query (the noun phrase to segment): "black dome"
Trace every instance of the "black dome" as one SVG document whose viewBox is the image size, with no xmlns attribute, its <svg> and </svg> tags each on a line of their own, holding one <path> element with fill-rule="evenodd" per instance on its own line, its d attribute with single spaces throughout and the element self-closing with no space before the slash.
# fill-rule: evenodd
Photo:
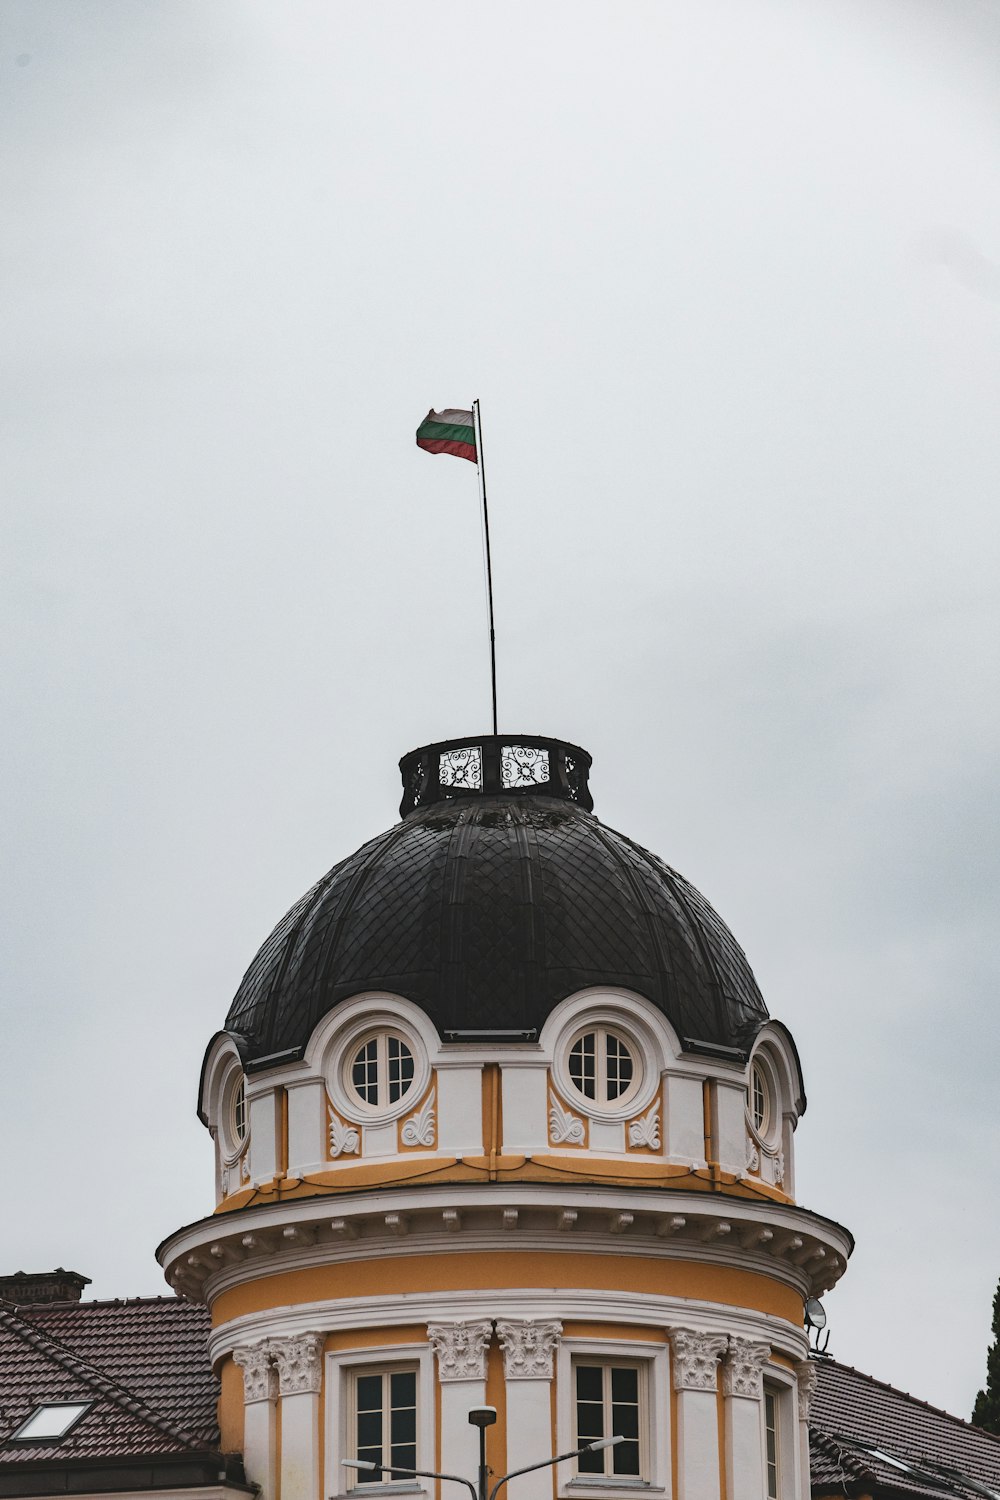
<svg viewBox="0 0 1000 1500">
<path fill-rule="evenodd" d="M 445 742 L 403 757 L 405 819 L 333 868 L 287 914 L 262 947 L 243 980 L 227 1016 L 226 1029 L 238 1036 L 246 1063 L 301 1051 L 318 1021 L 338 1002 L 365 989 L 403 994 L 426 1012 L 440 1033 L 537 1033 L 557 1002 L 586 986 L 622 986 L 643 994 L 665 1014 L 689 1050 L 746 1049 L 768 1013 L 746 959 L 729 930 L 697 890 L 659 859 L 591 815 L 587 780 L 591 758 L 577 747 L 528 735 Z M 447 764 L 452 756 L 464 757 L 457 782 Z M 479 757 L 468 775 L 469 754 Z"/>
</svg>

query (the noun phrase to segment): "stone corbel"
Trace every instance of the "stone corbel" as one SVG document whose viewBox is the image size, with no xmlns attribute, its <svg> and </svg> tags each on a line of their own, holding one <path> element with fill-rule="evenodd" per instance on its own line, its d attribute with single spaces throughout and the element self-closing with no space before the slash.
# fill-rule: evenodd
<svg viewBox="0 0 1000 1500">
<path fill-rule="evenodd" d="M 720 1359 L 726 1350 L 729 1342 L 726 1336 L 703 1333 L 683 1328 L 671 1328 L 669 1332 L 672 1354 L 673 1385 L 676 1391 L 715 1391 L 717 1387 L 717 1369 Z"/>
<path fill-rule="evenodd" d="M 272 1339 L 269 1346 L 277 1367 L 280 1393 L 282 1397 L 301 1394 L 318 1394 L 321 1387 L 323 1336 L 315 1333 L 307 1333 L 300 1336 Z"/>
<path fill-rule="evenodd" d="M 274 1401 L 278 1395 L 277 1376 L 269 1345 L 262 1343 L 257 1345 L 238 1347 L 233 1351 L 233 1361 L 243 1372 L 245 1406 L 260 1401 Z"/>
<path fill-rule="evenodd" d="M 561 1322 L 552 1321 L 512 1319 L 497 1321 L 498 1339 L 504 1354 L 505 1377 L 508 1381 L 516 1379 L 540 1379 L 551 1380 L 553 1376 L 553 1356 L 562 1331 Z"/>
<path fill-rule="evenodd" d="M 476 1321 L 432 1324 L 428 1325 L 428 1338 L 437 1356 L 440 1382 L 470 1380 L 486 1380 L 486 1357 L 492 1334 L 492 1321 Z"/>
<path fill-rule="evenodd" d="M 761 1401 L 763 1397 L 763 1371 L 770 1357 L 771 1350 L 769 1344 L 750 1340 L 739 1336 L 730 1336 L 727 1356 L 723 1366 L 723 1391 L 726 1396 L 736 1396 Z"/>
</svg>

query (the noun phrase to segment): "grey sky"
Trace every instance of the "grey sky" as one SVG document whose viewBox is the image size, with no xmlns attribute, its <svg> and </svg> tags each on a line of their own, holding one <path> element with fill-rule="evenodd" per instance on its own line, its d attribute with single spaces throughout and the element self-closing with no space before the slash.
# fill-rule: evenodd
<svg viewBox="0 0 1000 1500">
<path fill-rule="evenodd" d="M 258 944 L 313 878 L 395 818 L 397 757 L 422 741 L 486 727 L 488 686 L 479 526 L 473 466 L 417 452 L 412 432 L 428 407 L 482 402 L 491 489 L 502 727 L 570 736 L 593 751 L 596 810 L 694 879 L 744 943 L 770 1006 L 798 1039 L 811 1106 L 797 1136 L 801 1199 L 852 1228 L 859 1250 L 829 1309 L 837 1356 L 966 1416 L 981 1378 L 1000 1253 L 996 1022 L 997 514 L 1000 360 L 1000 9 L 974 0 L 465 5 L 242 0 L 3 0 L 0 4 L 0 251 L 5 690 L 4 1267 L 79 1269 L 105 1297 L 161 1290 L 152 1250 L 161 1235 L 211 1208 L 210 1146 L 193 1114 L 200 1058 Z"/>
</svg>

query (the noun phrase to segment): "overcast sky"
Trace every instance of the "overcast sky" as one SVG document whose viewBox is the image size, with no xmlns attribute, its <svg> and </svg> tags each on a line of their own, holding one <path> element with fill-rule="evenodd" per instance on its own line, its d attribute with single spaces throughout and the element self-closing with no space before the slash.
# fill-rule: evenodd
<svg viewBox="0 0 1000 1500">
<path fill-rule="evenodd" d="M 486 728 L 489 684 L 476 479 L 471 464 L 418 452 L 412 433 L 428 408 L 482 402 L 494 552 L 501 728 L 565 735 L 591 749 L 597 814 L 665 857 L 705 892 L 744 945 L 770 1007 L 798 1040 L 810 1103 L 797 1137 L 800 1200 L 852 1228 L 859 1248 L 828 1308 L 836 1356 L 965 1416 L 981 1383 L 1000 1254 L 997 1004 L 997 469 L 1000 456 L 1000 8 L 990 0 L 691 0 L 685 3 L 344 4 L 294 0 L 3 0 L 0 4 L 0 254 L 5 677 L 2 1271 L 73 1267 L 104 1297 L 165 1291 L 152 1251 L 161 1236 L 212 1208 L 210 1141 L 194 1115 L 201 1057 L 259 943 L 316 876 L 396 818 L 399 754 L 428 740 Z"/>
</svg>

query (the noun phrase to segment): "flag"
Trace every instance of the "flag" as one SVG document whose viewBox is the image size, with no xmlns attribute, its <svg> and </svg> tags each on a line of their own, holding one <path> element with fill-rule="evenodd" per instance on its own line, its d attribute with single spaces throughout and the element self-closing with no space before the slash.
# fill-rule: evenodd
<svg viewBox="0 0 1000 1500">
<path fill-rule="evenodd" d="M 478 462 L 475 437 L 474 417 L 472 410 L 448 409 L 437 412 L 432 409 L 418 428 L 416 434 L 417 446 L 431 453 L 446 453 L 470 460 L 474 463 Z"/>
</svg>

